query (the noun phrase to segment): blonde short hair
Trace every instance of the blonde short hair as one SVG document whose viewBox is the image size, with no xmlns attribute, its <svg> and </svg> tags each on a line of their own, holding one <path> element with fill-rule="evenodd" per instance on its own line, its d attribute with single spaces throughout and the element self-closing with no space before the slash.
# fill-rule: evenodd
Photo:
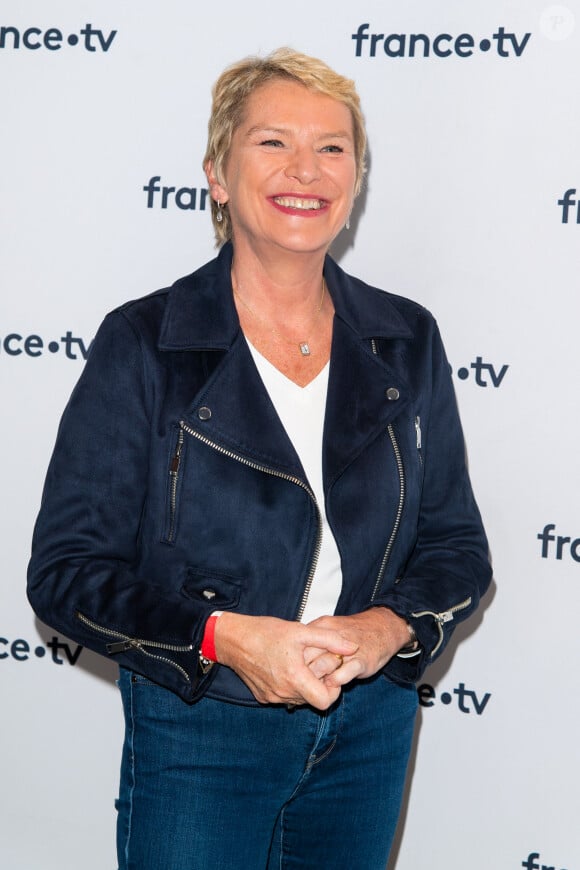
<svg viewBox="0 0 580 870">
<path fill-rule="evenodd" d="M 353 81 L 337 73 L 320 60 L 287 48 L 279 48 L 266 57 L 248 57 L 227 68 L 216 81 L 212 91 L 212 107 L 208 127 L 208 141 L 203 163 L 204 170 L 211 160 L 216 178 L 223 184 L 224 171 L 234 133 L 242 121 L 247 100 L 256 89 L 270 81 L 278 78 L 294 80 L 310 90 L 332 98 L 346 105 L 352 116 L 356 170 L 355 196 L 359 193 L 365 173 L 366 132 L 358 94 Z M 211 214 L 218 246 L 232 238 L 231 220 L 228 210 L 222 205 L 222 221 L 217 220 L 218 204 L 211 198 Z"/>
</svg>

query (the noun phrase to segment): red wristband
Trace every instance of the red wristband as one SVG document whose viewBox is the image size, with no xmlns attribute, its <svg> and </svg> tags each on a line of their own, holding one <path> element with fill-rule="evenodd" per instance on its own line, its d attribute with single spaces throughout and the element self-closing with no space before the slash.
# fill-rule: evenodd
<svg viewBox="0 0 580 870">
<path fill-rule="evenodd" d="M 206 623 L 203 637 L 200 649 L 201 655 L 206 659 L 213 662 L 217 662 L 217 657 L 215 647 L 215 628 L 217 620 L 223 613 L 220 611 L 216 611 L 211 614 Z"/>
</svg>

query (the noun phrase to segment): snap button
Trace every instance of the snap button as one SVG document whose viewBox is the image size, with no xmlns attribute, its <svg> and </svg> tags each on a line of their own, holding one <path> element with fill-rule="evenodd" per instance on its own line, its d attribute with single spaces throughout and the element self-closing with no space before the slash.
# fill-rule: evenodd
<svg viewBox="0 0 580 870">
<path fill-rule="evenodd" d="M 206 406 L 201 406 L 198 411 L 198 416 L 200 420 L 205 421 L 210 420 L 212 413 L 210 408 Z"/>
<path fill-rule="evenodd" d="M 216 592 L 212 589 L 207 589 L 203 590 L 202 595 L 206 600 L 211 600 L 216 597 Z"/>
<path fill-rule="evenodd" d="M 398 389 L 394 387 L 391 387 L 386 390 L 386 396 L 389 401 L 394 401 L 399 399 L 400 394 Z"/>
</svg>

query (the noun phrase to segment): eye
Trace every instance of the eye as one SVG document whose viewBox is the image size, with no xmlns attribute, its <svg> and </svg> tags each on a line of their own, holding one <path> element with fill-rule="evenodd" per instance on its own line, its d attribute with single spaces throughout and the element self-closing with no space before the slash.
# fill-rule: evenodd
<svg viewBox="0 0 580 870">
<path fill-rule="evenodd" d="M 331 153 L 344 153 L 344 148 L 338 145 L 333 144 L 325 146 L 321 149 L 322 152 Z"/>
<path fill-rule="evenodd" d="M 283 142 L 282 144 L 281 140 L 275 139 L 268 139 L 261 141 L 259 144 L 262 146 L 279 147 L 283 147 Z"/>
</svg>

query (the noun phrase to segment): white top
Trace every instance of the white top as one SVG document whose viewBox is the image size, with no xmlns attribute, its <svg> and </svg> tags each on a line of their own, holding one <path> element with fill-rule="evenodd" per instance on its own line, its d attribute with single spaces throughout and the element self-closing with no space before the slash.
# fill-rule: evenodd
<svg viewBox="0 0 580 870">
<path fill-rule="evenodd" d="M 322 465 L 322 446 L 329 368 L 329 362 L 323 369 L 306 387 L 300 387 L 284 375 L 264 357 L 248 342 L 253 358 L 266 389 L 282 423 L 299 457 L 306 474 L 308 483 L 316 498 L 322 519 L 322 546 L 302 622 L 307 623 L 320 616 L 333 614 L 341 591 L 342 578 L 340 557 L 336 543 L 326 517 L 323 488 Z"/>
</svg>

